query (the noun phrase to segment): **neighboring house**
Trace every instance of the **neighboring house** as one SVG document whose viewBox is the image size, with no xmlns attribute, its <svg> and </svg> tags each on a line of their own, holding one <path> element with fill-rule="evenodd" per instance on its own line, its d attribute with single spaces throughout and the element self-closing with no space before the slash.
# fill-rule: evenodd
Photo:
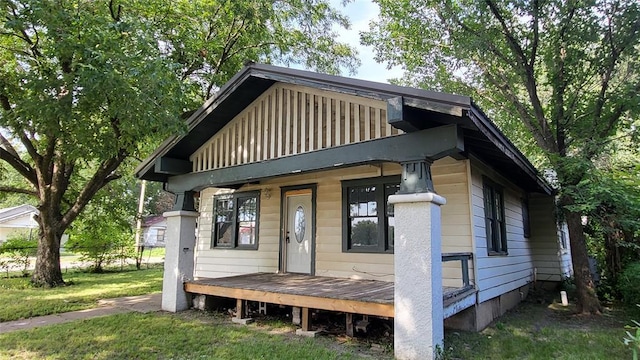
<svg viewBox="0 0 640 360">
<path fill-rule="evenodd" d="M 39 235 L 39 226 L 35 218 L 40 213 L 33 205 L 24 204 L 15 207 L 0 209 L 0 244 L 4 242 L 9 238 L 17 234 L 22 234 L 30 238 L 37 238 Z M 63 250 L 68 238 L 68 234 L 63 234 L 61 240 L 61 249 Z"/>
<path fill-rule="evenodd" d="M 143 236 L 143 245 L 147 247 L 165 247 L 165 242 L 166 220 L 163 215 L 157 215 L 144 218 L 142 226 Z"/>
<path fill-rule="evenodd" d="M 13 236 L 22 234 L 29 237 L 38 237 L 38 225 L 34 218 L 39 212 L 34 206 L 26 204 L 8 208 L 0 209 L 0 244 L 4 242 L 9 238 Z"/>
<path fill-rule="evenodd" d="M 237 298 L 237 321 L 243 321 L 245 301 L 289 305 L 300 311 L 302 330 L 311 330 L 309 308 L 345 312 L 348 334 L 357 315 L 394 317 L 394 350 L 397 358 L 431 358 L 442 343 L 443 323 L 459 328 L 479 330 L 524 298 L 536 277 L 558 282 L 566 274 L 568 247 L 561 249 L 552 190 L 531 164 L 468 97 L 459 96 L 264 65 L 252 65 L 243 69 L 187 120 L 188 134 L 169 138 L 136 170 L 139 178 L 164 182 L 167 190 L 177 194 L 175 210 L 167 213 L 167 246 L 162 308 L 173 312 L 189 308 L 191 293 Z M 194 196 L 200 196 L 196 210 Z"/>
</svg>

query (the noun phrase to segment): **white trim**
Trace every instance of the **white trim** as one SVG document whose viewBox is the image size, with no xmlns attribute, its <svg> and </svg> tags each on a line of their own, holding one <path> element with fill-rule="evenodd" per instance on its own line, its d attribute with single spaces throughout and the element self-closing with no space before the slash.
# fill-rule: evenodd
<svg viewBox="0 0 640 360">
<path fill-rule="evenodd" d="M 432 193 L 414 193 L 412 194 L 401 194 L 389 195 L 388 202 L 392 204 L 404 203 L 427 202 L 431 202 L 437 205 L 446 205 L 446 199 L 438 194 Z"/>
<path fill-rule="evenodd" d="M 179 211 L 169 211 L 162 214 L 165 218 L 181 216 L 186 217 L 197 217 L 199 216 L 199 212 L 193 211 L 177 210 Z"/>
</svg>

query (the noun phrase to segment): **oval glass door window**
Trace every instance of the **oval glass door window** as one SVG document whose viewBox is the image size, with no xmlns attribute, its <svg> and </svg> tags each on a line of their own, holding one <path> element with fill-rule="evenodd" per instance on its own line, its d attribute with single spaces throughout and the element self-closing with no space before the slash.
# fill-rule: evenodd
<svg viewBox="0 0 640 360">
<path fill-rule="evenodd" d="M 306 220 L 304 208 L 302 206 L 298 206 L 296 210 L 294 218 L 295 232 L 295 238 L 298 243 L 302 243 L 304 239 L 306 224 Z"/>
</svg>

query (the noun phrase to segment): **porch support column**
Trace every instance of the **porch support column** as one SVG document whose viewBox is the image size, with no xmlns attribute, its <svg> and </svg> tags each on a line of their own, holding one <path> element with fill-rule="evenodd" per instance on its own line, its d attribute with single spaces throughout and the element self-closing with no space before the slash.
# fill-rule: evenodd
<svg viewBox="0 0 640 360">
<path fill-rule="evenodd" d="M 162 309 L 171 312 L 186 310 L 190 307 L 190 300 L 184 289 L 184 281 L 193 278 L 194 264 L 194 250 L 196 243 L 196 220 L 200 213 L 193 210 L 193 192 L 187 192 L 177 195 L 175 210 L 163 213 L 167 221 L 164 270 L 162 296 Z"/>
<path fill-rule="evenodd" d="M 399 193 L 389 197 L 389 203 L 394 204 L 395 232 L 394 260 L 395 266 L 395 279 L 394 304 L 395 308 L 394 329 L 394 354 L 397 359 L 434 359 L 437 347 L 442 349 L 444 336 L 443 323 L 443 303 L 441 249 L 441 206 L 447 202 L 444 198 L 434 193 L 430 173 L 430 162 L 425 160 L 407 163 L 403 163 L 403 175 Z"/>
</svg>

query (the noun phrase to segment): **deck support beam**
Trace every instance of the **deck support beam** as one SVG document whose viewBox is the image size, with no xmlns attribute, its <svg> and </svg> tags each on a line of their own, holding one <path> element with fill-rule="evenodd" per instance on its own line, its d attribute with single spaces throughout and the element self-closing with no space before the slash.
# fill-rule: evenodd
<svg viewBox="0 0 640 360">
<path fill-rule="evenodd" d="M 195 238 L 196 220 L 198 216 L 198 212 L 180 210 L 163 213 L 167 223 L 165 248 L 166 252 L 164 267 L 163 285 L 162 294 L 162 310 L 173 312 L 187 310 L 190 305 L 189 295 L 185 291 L 184 286 L 184 282 L 193 278 Z"/>
<path fill-rule="evenodd" d="M 441 252 L 441 206 L 447 202 L 444 198 L 432 192 L 415 193 L 391 195 L 388 202 L 394 204 L 395 226 L 395 245 L 394 252 L 395 274 L 394 301 L 395 310 L 394 329 L 394 354 L 397 359 L 435 359 L 437 349 L 443 347 L 444 330 Z"/>
</svg>

